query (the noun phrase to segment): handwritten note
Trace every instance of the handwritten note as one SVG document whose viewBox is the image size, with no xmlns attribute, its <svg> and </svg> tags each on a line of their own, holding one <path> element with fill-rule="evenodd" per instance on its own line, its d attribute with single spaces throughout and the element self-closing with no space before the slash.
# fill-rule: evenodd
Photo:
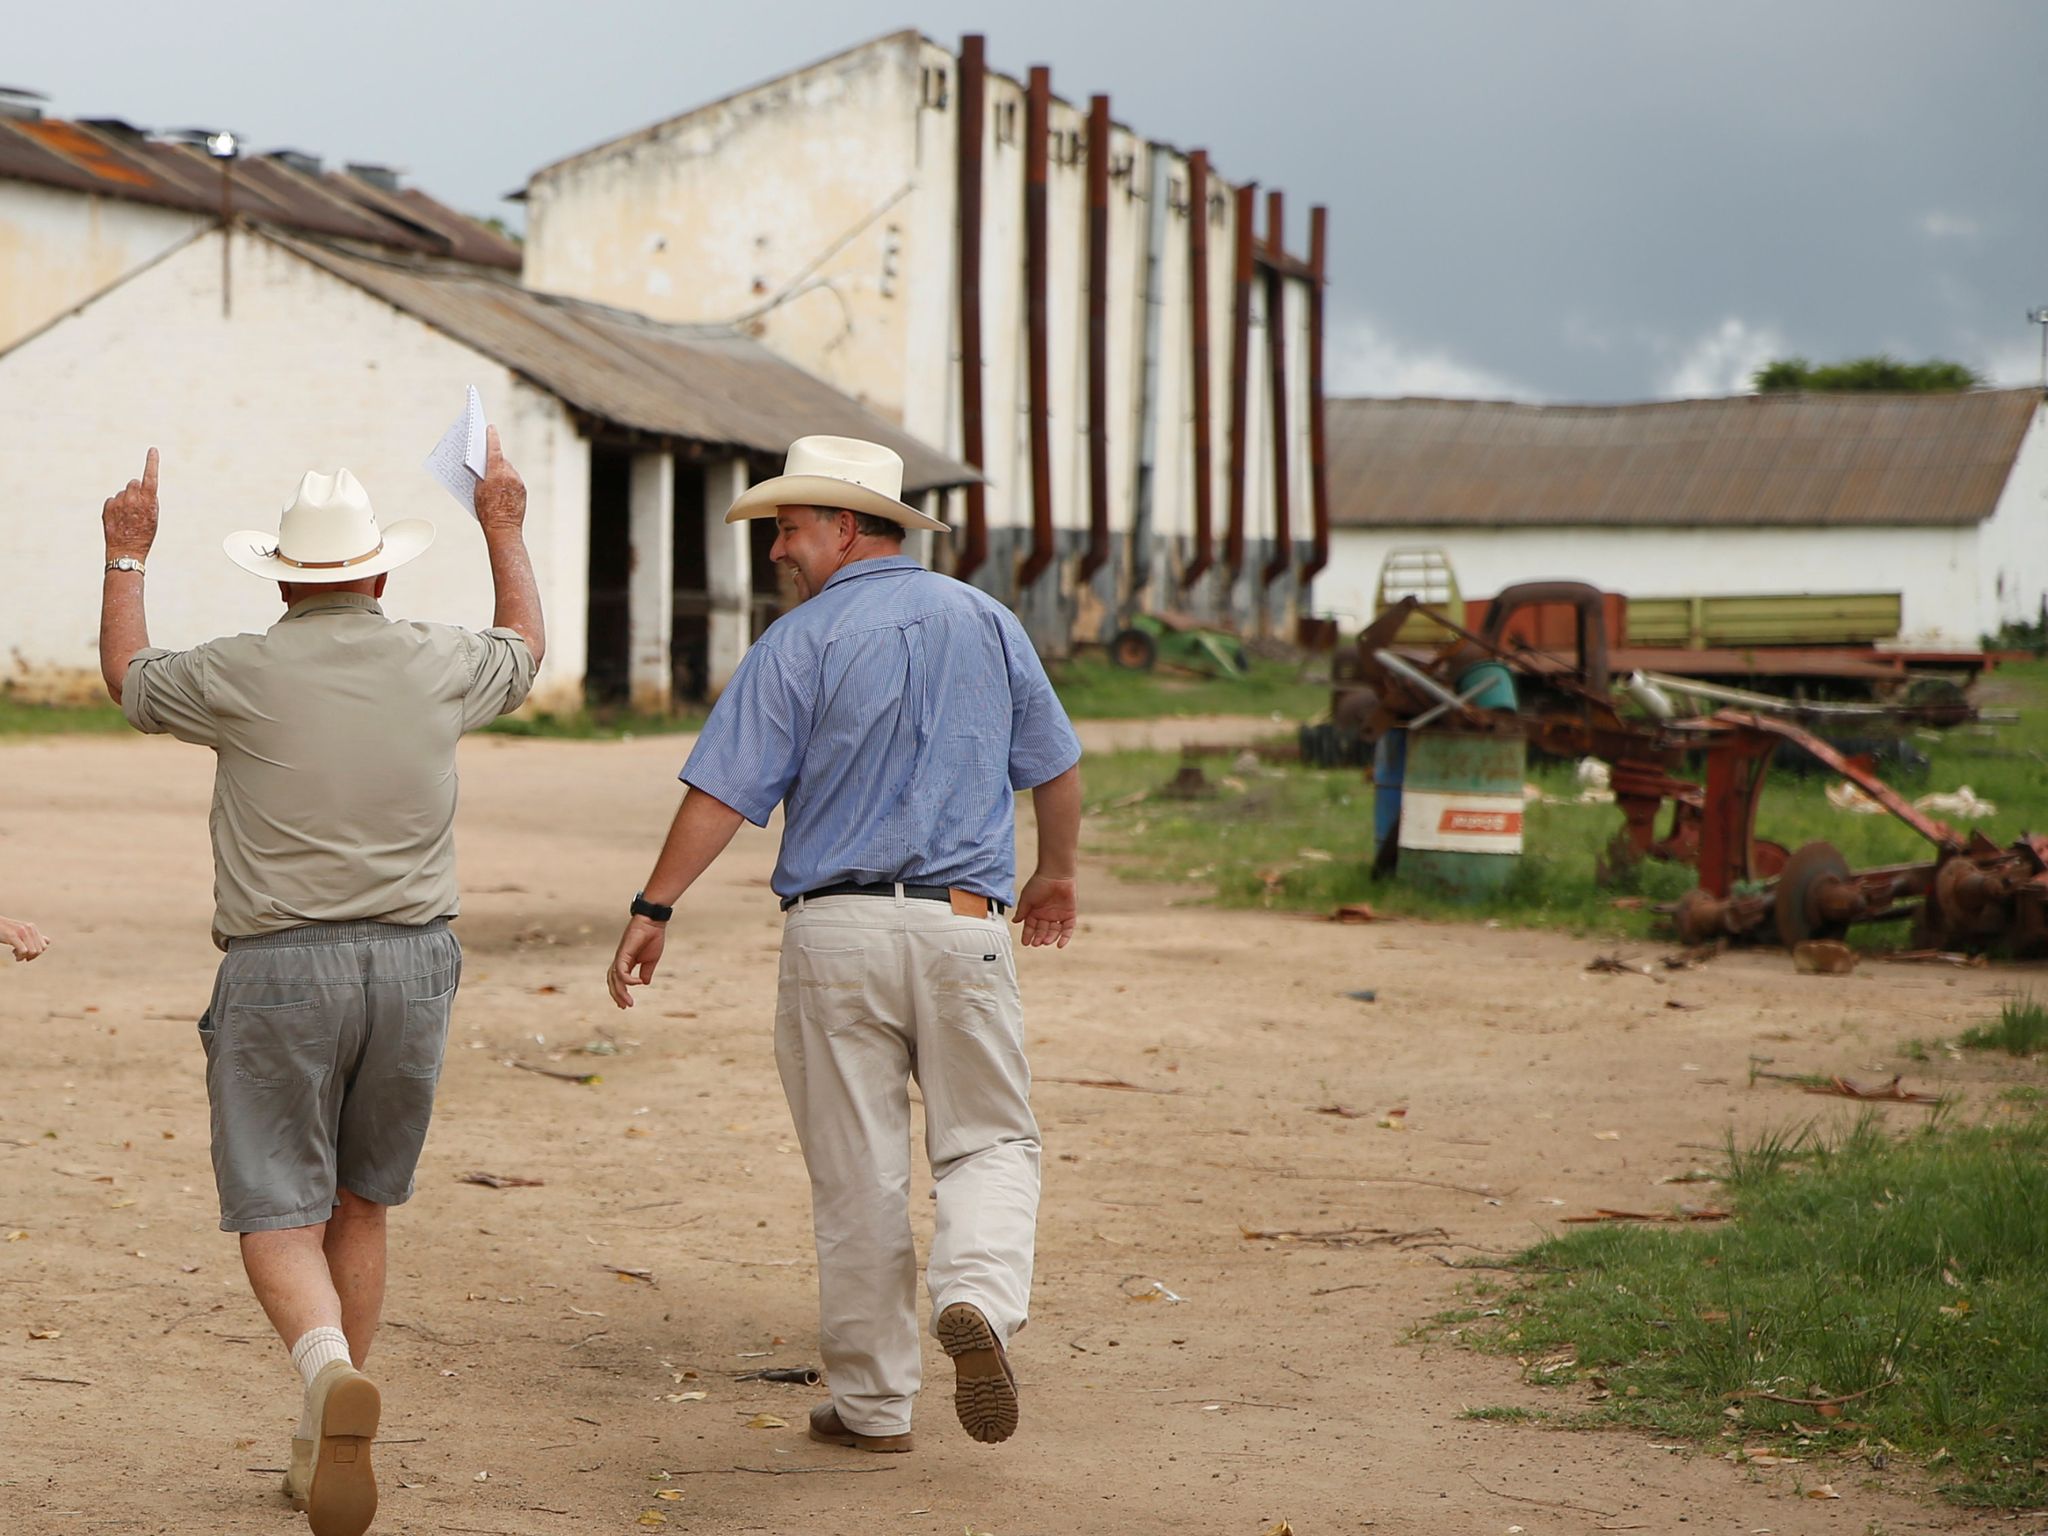
<svg viewBox="0 0 2048 1536">
<path fill-rule="evenodd" d="M 443 435 L 425 461 L 424 468 L 473 516 L 475 491 L 484 474 L 486 459 L 486 420 L 479 392 L 474 385 L 468 387 L 464 413 Z"/>
</svg>

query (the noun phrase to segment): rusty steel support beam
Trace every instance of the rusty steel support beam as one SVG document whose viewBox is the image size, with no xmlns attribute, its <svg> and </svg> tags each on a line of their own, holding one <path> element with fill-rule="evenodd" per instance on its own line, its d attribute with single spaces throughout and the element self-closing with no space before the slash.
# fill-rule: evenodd
<svg viewBox="0 0 2048 1536">
<path fill-rule="evenodd" d="M 1108 400 L 1109 394 L 1108 332 L 1110 144 L 1111 132 L 1110 97 L 1098 94 L 1091 97 L 1087 145 L 1088 224 L 1088 286 L 1089 510 L 1088 541 L 1078 572 L 1081 582 L 1089 581 L 1108 563 L 1111 551 Z"/>
<path fill-rule="evenodd" d="M 1308 392 L 1312 547 L 1309 560 L 1302 567 L 1299 578 L 1304 588 L 1328 566 L 1331 538 L 1328 496 L 1323 375 L 1324 361 L 1324 289 L 1327 278 L 1327 208 L 1318 204 L 1310 209 L 1310 265 L 1312 273 L 1309 297 Z"/>
<path fill-rule="evenodd" d="M 1190 261 L 1193 439 L 1193 558 L 1181 576 L 1182 587 L 1193 586 L 1214 564 L 1213 511 L 1211 364 L 1209 320 L 1210 292 L 1208 252 L 1209 164 L 1206 150 L 1192 150 L 1188 160 L 1189 257 Z"/>
<path fill-rule="evenodd" d="M 969 33 L 962 38 L 958 87 L 957 185 L 962 454 L 966 463 L 980 473 L 985 463 L 982 336 L 982 263 L 983 147 L 986 77 L 985 37 Z M 961 581 L 970 578 L 987 559 L 986 485 L 978 480 L 964 489 L 965 530 L 951 573 Z"/>
<path fill-rule="evenodd" d="M 1275 188 L 1267 194 L 1267 244 L 1274 261 L 1268 266 L 1265 283 L 1271 431 L 1273 448 L 1274 550 L 1261 573 L 1261 585 L 1268 587 L 1292 566 L 1291 461 L 1287 406 L 1288 384 L 1286 362 L 1286 278 L 1281 270 L 1285 234 L 1283 193 Z"/>
<path fill-rule="evenodd" d="M 1248 433 L 1251 301 L 1253 277 L 1253 227 L 1256 185 L 1248 184 L 1238 189 L 1235 196 L 1234 291 L 1231 371 L 1230 468 L 1228 519 L 1225 538 L 1224 562 L 1233 579 L 1242 572 L 1245 558 L 1248 470 L 1246 456 Z"/>
<path fill-rule="evenodd" d="M 1049 67 L 1033 65 L 1029 74 L 1026 103 L 1026 182 L 1025 189 L 1027 354 L 1032 505 L 1030 553 L 1019 574 L 1020 587 L 1029 588 L 1053 564 L 1056 554 L 1051 482 L 1049 361 L 1048 356 L 1048 164 L 1050 101 Z"/>
</svg>

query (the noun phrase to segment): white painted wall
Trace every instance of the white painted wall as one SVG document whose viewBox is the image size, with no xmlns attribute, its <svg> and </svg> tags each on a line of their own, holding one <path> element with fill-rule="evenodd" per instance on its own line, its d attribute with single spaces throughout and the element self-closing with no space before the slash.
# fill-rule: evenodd
<svg viewBox="0 0 2048 1536">
<path fill-rule="evenodd" d="M 1902 641 L 1909 645 L 1974 647 L 1987 627 L 1980 597 L 1985 547 L 1978 528 L 1907 527 L 1882 529 L 1774 528 L 1335 529 L 1330 566 L 1315 582 L 1315 611 L 1338 615 L 1347 634 L 1359 628 L 1373 613 L 1381 563 L 1390 548 L 1428 546 L 1446 551 L 1464 598 L 1484 598 L 1517 581 L 1573 579 L 1638 597 L 1900 592 L 1902 596 Z"/>
<path fill-rule="evenodd" d="M 2048 402 L 2038 406 L 1993 516 L 1982 525 L 1982 561 L 1979 598 L 1983 630 L 1990 632 L 2007 622 L 2032 623 L 2041 620 L 2048 597 Z"/>
<path fill-rule="evenodd" d="M 421 461 L 474 383 L 529 489 L 528 538 L 551 638 L 536 701 L 560 705 L 581 697 L 588 454 L 561 404 L 483 357 L 256 235 L 234 237 L 232 319 L 221 318 L 219 233 L 206 235 L 0 358 L 0 420 L 36 426 L 0 434 L 0 526 L 9 554 L 0 611 L 0 680 L 62 692 L 98 688 L 96 636 L 103 556 L 98 512 L 105 498 L 139 472 L 148 446 L 160 448 L 162 521 L 147 584 L 152 641 L 179 648 L 222 633 L 267 628 L 279 611 L 276 588 L 234 568 L 220 550 L 221 537 L 239 528 L 271 528 L 307 468 L 351 468 L 385 521 L 424 515 L 439 531 L 432 549 L 391 577 L 388 613 L 481 627 L 492 619 L 492 587 L 480 530 L 421 469 Z"/>
<path fill-rule="evenodd" d="M 213 221 L 203 215 L 18 181 L 0 179 L 0 352 Z"/>
<path fill-rule="evenodd" d="M 528 189 L 524 280 L 535 289 L 591 298 L 671 321 L 732 321 L 781 298 L 748 326 L 765 343 L 892 418 L 903 419 L 908 344 L 902 271 L 918 171 L 917 109 L 923 44 L 904 32 L 594 150 L 537 174 Z"/>
<path fill-rule="evenodd" d="M 949 452 L 960 452 L 957 224 L 958 61 L 950 50 L 906 31 L 545 168 L 528 186 L 527 283 L 683 321 L 729 320 L 797 288 L 750 324 L 766 344 Z M 1155 529 L 1192 533 L 1193 445 L 1185 158 L 1120 126 L 1113 130 L 1112 163 L 1129 161 L 1129 174 L 1112 180 L 1109 289 L 1111 537 L 1127 540 L 1134 524 L 1148 203 L 1152 156 L 1166 156 L 1181 205 L 1167 221 L 1153 502 Z M 1031 519 L 1028 335 L 1024 303 L 1025 83 L 991 71 L 983 127 L 984 470 L 993 562 L 1020 555 Z M 1088 429 L 1086 96 L 1051 103 L 1048 322 L 1052 498 L 1054 526 L 1071 540 L 1089 526 Z M 1219 560 L 1227 532 L 1234 223 L 1231 183 L 1211 174 L 1209 219 L 1213 523 Z M 1291 281 L 1282 322 L 1289 327 L 1290 504 L 1295 536 L 1308 537 L 1312 502 L 1307 473 L 1306 287 Z M 1274 528 L 1264 330 L 1254 329 L 1247 467 L 1248 546 Z M 1175 564 L 1153 590 L 1174 606 L 1212 607 L 1219 585 L 1184 594 Z M 1285 630 L 1289 604 L 1276 598 L 1267 623 Z M 1254 576 L 1238 583 L 1242 600 L 1264 592 Z"/>
</svg>

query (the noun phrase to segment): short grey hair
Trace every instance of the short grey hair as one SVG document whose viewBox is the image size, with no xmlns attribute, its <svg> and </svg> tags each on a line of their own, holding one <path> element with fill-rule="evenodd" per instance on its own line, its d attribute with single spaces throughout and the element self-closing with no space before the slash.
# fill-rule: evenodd
<svg viewBox="0 0 2048 1536">
<path fill-rule="evenodd" d="M 857 531 L 863 536 L 902 540 L 907 532 L 905 526 L 893 520 L 872 514 L 855 511 L 851 509 L 815 506 L 811 509 L 820 521 L 833 519 L 843 511 L 854 518 Z"/>
</svg>

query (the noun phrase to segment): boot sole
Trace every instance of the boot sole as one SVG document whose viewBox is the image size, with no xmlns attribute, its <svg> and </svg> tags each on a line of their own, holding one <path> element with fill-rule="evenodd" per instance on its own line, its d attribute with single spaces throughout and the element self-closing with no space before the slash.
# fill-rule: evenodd
<svg viewBox="0 0 2048 1536">
<path fill-rule="evenodd" d="M 376 1386 L 360 1374 L 335 1384 L 326 1400 L 306 1511 L 312 1536 L 362 1536 L 374 1518 L 379 1498 L 372 1468 L 372 1446 L 380 1418 L 381 1400 Z"/>
<path fill-rule="evenodd" d="M 964 1303 L 947 1307 L 938 1319 L 936 1331 L 941 1346 L 954 1363 L 956 1371 L 955 1409 L 960 1423 L 974 1441 L 990 1444 L 1006 1441 L 1017 1429 L 1020 1415 L 1017 1385 L 1005 1358 L 1001 1345 L 980 1310 Z"/>
</svg>

